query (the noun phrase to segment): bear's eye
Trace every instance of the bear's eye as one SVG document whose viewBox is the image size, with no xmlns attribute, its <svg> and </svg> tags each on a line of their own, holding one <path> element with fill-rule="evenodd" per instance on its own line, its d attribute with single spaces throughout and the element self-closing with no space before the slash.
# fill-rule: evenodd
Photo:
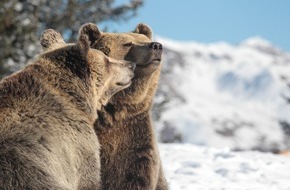
<svg viewBox="0 0 290 190">
<path fill-rule="evenodd" d="M 125 46 L 130 47 L 134 45 L 133 42 L 129 42 L 122 45 Z"/>
<path fill-rule="evenodd" d="M 97 49 L 101 51 L 106 55 L 109 56 L 110 50 L 108 47 L 101 47 Z"/>
</svg>

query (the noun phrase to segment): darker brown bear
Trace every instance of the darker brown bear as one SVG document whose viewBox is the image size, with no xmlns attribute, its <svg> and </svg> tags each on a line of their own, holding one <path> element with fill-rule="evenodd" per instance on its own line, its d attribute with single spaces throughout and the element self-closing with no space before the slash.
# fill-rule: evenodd
<svg viewBox="0 0 290 190">
<path fill-rule="evenodd" d="M 10 190 L 15 189 L 40 190 L 44 189 L 55 190 L 100 189 L 100 172 L 99 143 L 92 125 L 97 117 L 96 113 L 108 100 L 114 93 L 129 86 L 133 73 L 134 65 L 129 62 L 113 60 L 102 53 L 89 47 L 94 37 L 96 26 L 89 23 L 80 29 L 78 42 L 74 44 L 65 44 L 59 33 L 48 29 L 42 36 L 41 44 L 50 51 L 41 55 L 35 62 L 27 66 L 23 70 L 4 79 L 0 83 L 0 189 Z"/>
<path fill-rule="evenodd" d="M 115 94 L 106 106 L 98 112 L 99 118 L 95 123 L 95 127 L 101 146 L 101 177 L 104 189 L 109 190 L 166 190 L 168 187 L 163 173 L 154 132 L 151 116 L 151 110 L 153 98 L 157 85 L 161 68 L 161 63 L 162 45 L 156 42 L 152 42 L 152 31 L 146 24 L 139 24 L 133 33 L 107 33 L 97 32 L 98 39 L 91 47 L 101 50 L 110 57 L 136 62 L 135 76 L 130 87 Z"/>
</svg>

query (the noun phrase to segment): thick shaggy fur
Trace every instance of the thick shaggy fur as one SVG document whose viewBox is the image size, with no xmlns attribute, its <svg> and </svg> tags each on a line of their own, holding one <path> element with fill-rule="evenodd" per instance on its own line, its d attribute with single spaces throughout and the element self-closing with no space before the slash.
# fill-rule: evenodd
<svg viewBox="0 0 290 190">
<path fill-rule="evenodd" d="M 60 35 L 52 30 L 45 31 L 41 41 L 50 51 L 41 55 L 35 62 L 27 66 L 23 70 L 4 79 L 0 83 L 0 189 L 13 190 L 27 189 L 32 190 L 48 189 L 52 190 L 91 189 L 100 189 L 100 171 L 99 144 L 98 139 L 93 128 L 93 124 L 97 118 L 96 111 L 100 109 L 114 93 L 127 87 L 133 74 L 131 62 L 115 61 L 115 63 L 101 52 L 90 48 L 92 34 L 97 27 L 91 24 L 83 26 L 80 30 L 79 38 L 77 44 L 65 44 Z"/>
<path fill-rule="evenodd" d="M 110 57 L 132 61 L 136 63 L 135 75 L 130 87 L 114 95 L 107 105 L 98 112 L 99 118 L 95 123 L 95 127 L 101 146 L 101 176 L 104 189 L 109 190 L 123 189 L 130 190 L 166 190 L 168 187 L 162 169 L 153 127 L 150 110 L 152 106 L 152 101 L 158 81 L 161 67 L 160 63 L 162 50 L 162 44 L 151 42 L 152 33 L 151 29 L 146 24 L 139 24 L 133 33 L 128 33 L 118 34 L 97 32 L 97 41 L 91 46 L 102 51 Z"/>
</svg>

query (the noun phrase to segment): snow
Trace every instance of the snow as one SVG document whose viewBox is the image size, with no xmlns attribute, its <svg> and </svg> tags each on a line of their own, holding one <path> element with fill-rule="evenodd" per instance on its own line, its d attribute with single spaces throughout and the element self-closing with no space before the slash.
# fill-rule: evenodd
<svg viewBox="0 0 290 190">
<path fill-rule="evenodd" d="M 290 133 L 283 130 L 280 122 L 290 123 L 290 103 L 285 101 L 285 97 L 290 98 L 290 54 L 276 47 L 266 40 L 259 37 L 250 38 L 236 45 L 221 42 L 209 44 L 204 44 L 196 42 L 183 42 L 157 37 L 156 41 L 161 42 L 164 48 L 163 65 L 159 85 L 154 102 L 153 115 L 157 134 L 160 142 L 172 142 L 170 143 L 160 143 L 159 147 L 163 168 L 171 190 L 290 190 L 290 154 L 274 154 L 270 152 L 280 152 L 284 150 L 290 150 Z"/>
<path fill-rule="evenodd" d="M 159 147 L 165 175 L 169 184 L 170 190 L 244 190 L 290 190 L 290 185 L 289 181 L 290 177 L 290 155 L 276 155 L 269 153 L 263 153 L 255 151 L 238 152 L 234 152 L 227 148 L 219 149 L 193 145 L 191 144 L 160 144 Z"/>
<path fill-rule="evenodd" d="M 239 44 L 234 45 L 223 42 L 208 44 L 193 42 L 183 42 L 157 37 L 156 41 L 161 42 L 164 48 L 163 67 L 152 114 L 156 116 L 155 123 L 159 139 L 163 142 L 179 142 L 210 146 L 218 148 L 226 147 L 239 150 L 262 150 L 267 151 L 282 150 L 290 148 L 289 142 L 280 124 L 281 120 L 290 123 L 290 105 L 284 97 L 290 97 L 290 54 L 279 49 L 266 40 L 258 37 L 250 38 Z"/>
</svg>

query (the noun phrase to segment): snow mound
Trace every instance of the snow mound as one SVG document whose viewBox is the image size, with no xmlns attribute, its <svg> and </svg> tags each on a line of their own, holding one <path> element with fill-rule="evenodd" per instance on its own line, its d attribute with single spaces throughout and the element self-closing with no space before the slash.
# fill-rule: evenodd
<svg viewBox="0 0 290 190">
<path fill-rule="evenodd" d="M 255 38 L 249 39 L 238 45 L 233 45 L 223 42 L 208 44 L 203 44 L 195 42 L 180 42 L 158 37 L 156 40 L 162 43 L 164 48 L 163 65 L 159 86 L 154 103 L 153 114 L 159 138 L 163 142 L 176 142 L 189 143 L 219 147 L 227 147 L 238 150 L 249 150 L 276 151 L 290 148 L 289 135 L 284 132 L 290 130 L 290 105 L 287 101 L 287 96 L 290 101 L 290 54 L 275 47 L 262 38 Z M 281 123 L 286 124 L 281 127 Z"/>
<path fill-rule="evenodd" d="M 258 37 L 254 37 L 247 39 L 240 44 L 243 46 L 247 46 L 257 48 L 257 47 L 261 47 L 272 48 L 273 46 L 270 42 L 262 38 L 257 36 Z"/>
</svg>

